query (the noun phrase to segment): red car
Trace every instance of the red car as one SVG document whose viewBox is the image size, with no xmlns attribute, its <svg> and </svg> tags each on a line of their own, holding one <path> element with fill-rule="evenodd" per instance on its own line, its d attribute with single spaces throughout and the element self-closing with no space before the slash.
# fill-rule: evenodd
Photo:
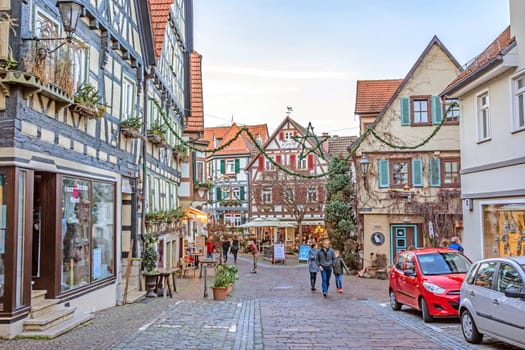
<svg viewBox="0 0 525 350">
<path fill-rule="evenodd" d="M 458 313 L 460 293 L 460 288 L 467 272 L 472 264 L 470 259 L 457 250 L 442 248 L 423 248 L 401 252 L 395 259 L 389 275 L 389 288 L 390 304 L 393 310 L 400 310 L 402 305 L 406 305 L 421 311 L 423 320 L 431 323 L 434 317 L 458 317 Z"/>
</svg>

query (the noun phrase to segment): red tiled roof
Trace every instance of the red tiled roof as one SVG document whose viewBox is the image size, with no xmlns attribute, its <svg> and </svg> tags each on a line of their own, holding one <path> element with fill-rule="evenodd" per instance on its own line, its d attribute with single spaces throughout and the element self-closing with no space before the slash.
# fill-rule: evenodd
<svg viewBox="0 0 525 350">
<path fill-rule="evenodd" d="M 151 19 L 152 26 L 156 52 L 156 58 L 159 59 L 160 57 L 164 40 L 166 26 L 168 22 L 170 7 L 174 2 L 174 0 L 149 0 Z"/>
<path fill-rule="evenodd" d="M 199 132 L 204 129 L 204 118 L 203 99 L 202 76 L 202 71 L 201 67 L 202 57 L 198 52 L 192 51 L 190 55 L 190 114 L 187 119 L 184 131 L 187 132 L 195 131 Z"/>
<path fill-rule="evenodd" d="M 463 81 L 474 74 L 496 58 L 510 45 L 515 41 L 515 37 L 510 37 L 510 25 L 483 51 L 483 52 L 474 58 L 471 62 L 467 64 L 467 68 L 452 81 L 445 90 L 446 91 Z"/>
<path fill-rule="evenodd" d="M 378 113 L 383 110 L 386 104 L 395 92 L 404 79 L 390 79 L 388 80 L 358 80 L 357 82 L 355 114 Z"/>
<path fill-rule="evenodd" d="M 216 148 L 214 143 L 215 139 L 220 139 L 219 147 L 229 142 L 239 131 L 243 127 L 240 127 L 235 123 L 230 126 L 224 127 L 209 127 L 204 129 L 204 134 L 203 138 L 209 142 L 208 149 L 212 149 Z M 248 153 L 251 152 L 254 147 L 252 141 L 244 131 L 238 138 L 225 148 L 213 154 L 216 155 L 228 155 Z M 259 125 L 245 126 L 255 138 L 259 134 L 261 138 L 261 144 L 264 144 L 268 138 L 268 130 L 266 124 Z"/>
</svg>

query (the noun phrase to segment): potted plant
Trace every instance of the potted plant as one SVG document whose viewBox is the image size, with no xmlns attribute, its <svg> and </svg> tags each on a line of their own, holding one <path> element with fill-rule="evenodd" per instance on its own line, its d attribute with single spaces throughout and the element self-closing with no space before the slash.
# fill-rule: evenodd
<svg viewBox="0 0 525 350">
<path fill-rule="evenodd" d="M 129 137 L 135 138 L 139 138 L 141 136 L 140 131 L 142 127 L 143 123 L 142 124 L 142 119 L 137 116 L 130 116 L 126 119 L 121 121 L 120 124 L 120 129 L 123 134 Z"/>
<path fill-rule="evenodd" d="M 215 300 L 221 301 L 226 299 L 227 294 L 227 290 L 231 280 L 230 274 L 226 265 L 222 264 L 218 264 L 215 269 L 214 285 L 212 286 L 214 299 Z"/>
<path fill-rule="evenodd" d="M 74 96 L 74 103 L 70 107 L 73 111 L 78 113 L 89 118 L 98 118 L 104 116 L 106 110 L 108 105 L 102 102 L 102 96 L 99 95 L 99 91 L 93 86 L 89 84 L 83 84 L 77 91 Z"/>
<path fill-rule="evenodd" d="M 157 267 L 158 255 L 156 246 L 157 240 L 151 233 L 144 234 L 144 249 L 142 253 L 142 264 L 143 274 L 145 277 L 145 284 L 148 291 L 145 297 L 156 297 L 155 291 L 158 273 Z"/>
</svg>

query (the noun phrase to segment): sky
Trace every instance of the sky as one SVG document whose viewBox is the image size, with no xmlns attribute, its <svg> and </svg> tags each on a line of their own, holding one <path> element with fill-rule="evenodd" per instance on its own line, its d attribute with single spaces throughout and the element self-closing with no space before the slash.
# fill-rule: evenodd
<svg viewBox="0 0 525 350">
<path fill-rule="evenodd" d="M 465 64 L 485 49 L 510 23 L 508 0 L 242 0 L 194 0 L 194 47 L 203 57 L 202 61 L 205 127 L 228 125 L 233 121 L 242 125 L 267 123 L 271 134 L 286 116 L 287 107 L 293 107 L 291 117 L 305 127 L 311 122 L 317 135 L 327 131 L 330 135 L 349 136 L 358 134 L 358 122 L 354 114 L 356 86 L 356 80 L 391 79 L 403 79 L 435 34 L 461 65 Z"/>
</svg>

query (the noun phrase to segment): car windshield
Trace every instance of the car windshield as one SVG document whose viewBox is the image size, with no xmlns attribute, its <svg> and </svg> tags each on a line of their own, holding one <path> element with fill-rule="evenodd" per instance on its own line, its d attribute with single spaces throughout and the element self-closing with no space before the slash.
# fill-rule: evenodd
<svg viewBox="0 0 525 350">
<path fill-rule="evenodd" d="M 471 265 L 470 261 L 460 253 L 450 252 L 435 252 L 437 253 L 432 253 L 417 255 L 417 257 L 421 271 L 425 275 L 440 275 L 447 274 L 466 273 Z"/>
</svg>

